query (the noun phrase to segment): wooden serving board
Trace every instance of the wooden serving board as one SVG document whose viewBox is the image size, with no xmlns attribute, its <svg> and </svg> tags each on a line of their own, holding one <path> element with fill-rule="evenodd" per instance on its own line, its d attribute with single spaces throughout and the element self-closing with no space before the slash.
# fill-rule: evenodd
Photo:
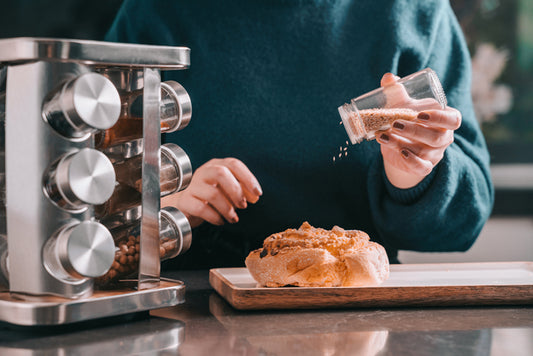
<svg viewBox="0 0 533 356">
<path fill-rule="evenodd" d="M 495 305 L 511 305 L 516 304 L 533 305 L 533 262 L 496 262 L 490 263 L 411 264 L 391 265 L 390 277 L 381 286 L 365 287 L 293 287 L 271 288 L 259 287 L 246 268 L 222 268 L 210 270 L 210 284 L 231 306 L 240 310 L 275 309 L 365 307 L 428 306 Z"/>
</svg>

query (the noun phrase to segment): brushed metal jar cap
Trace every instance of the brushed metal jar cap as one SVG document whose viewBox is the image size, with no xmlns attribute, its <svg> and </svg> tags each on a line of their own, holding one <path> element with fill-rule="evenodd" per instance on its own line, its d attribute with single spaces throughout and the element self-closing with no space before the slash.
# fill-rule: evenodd
<svg viewBox="0 0 533 356">
<path fill-rule="evenodd" d="M 58 165 L 57 183 L 62 193 L 72 205 L 87 204 L 102 204 L 110 198 L 114 190 L 116 177 L 114 167 L 108 158 L 102 153 L 93 149 L 85 148 L 69 156 Z"/>
</svg>

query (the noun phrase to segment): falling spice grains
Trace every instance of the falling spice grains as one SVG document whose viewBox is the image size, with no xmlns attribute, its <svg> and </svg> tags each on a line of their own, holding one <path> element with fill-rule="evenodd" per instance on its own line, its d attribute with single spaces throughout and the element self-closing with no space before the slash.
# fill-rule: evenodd
<svg viewBox="0 0 533 356">
<path fill-rule="evenodd" d="M 338 158 L 346 157 L 348 153 L 348 141 L 346 141 L 345 144 L 345 146 L 339 146 L 339 152 L 338 154 L 333 156 L 332 159 L 333 162 L 336 162 L 338 156 Z"/>
</svg>

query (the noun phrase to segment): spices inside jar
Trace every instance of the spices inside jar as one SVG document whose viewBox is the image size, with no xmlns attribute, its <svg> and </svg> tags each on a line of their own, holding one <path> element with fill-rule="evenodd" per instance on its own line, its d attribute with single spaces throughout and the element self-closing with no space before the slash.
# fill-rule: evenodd
<svg viewBox="0 0 533 356">
<path fill-rule="evenodd" d="M 131 276 L 135 278 L 138 271 L 141 253 L 140 242 L 140 222 L 138 221 L 126 227 L 122 227 L 111 231 L 115 241 L 115 257 L 111 267 L 106 274 L 94 280 L 96 285 L 102 289 L 115 284 L 120 280 Z M 175 208 L 169 207 L 165 207 L 161 211 L 159 242 L 159 259 L 162 261 L 172 258 L 187 251 L 190 247 L 192 234 L 190 225 L 185 215 Z"/>
<path fill-rule="evenodd" d="M 104 286 L 133 275 L 138 272 L 140 256 L 140 239 L 139 235 L 130 235 L 116 243 L 115 257 L 112 265 L 108 272 L 95 280 L 96 284 L 100 286 Z M 159 256 L 161 261 L 171 258 L 175 255 L 177 245 L 175 241 L 167 237 L 160 240 Z"/>
<path fill-rule="evenodd" d="M 142 138 L 143 136 L 143 97 L 142 92 L 138 92 L 137 94 L 123 100 L 123 106 L 121 115 L 116 124 L 109 129 L 95 133 L 95 146 L 99 149 L 105 149 L 123 143 Z M 160 119 L 160 127 L 161 133 L 168 133 L 180 130 L 187 126 L 190 121 L 192 112 L 190 97 L 184 88 L 178 83 L 174 81 L 161 82 Z"/>
<path fill-rule="evenodd" d="M 374 139 L 376 131 L 389 129 L 394 121 L 399 120 L 404 120 L 409 121 L 414 120 L 417 116 L 418 112 L 414 110 L 406 108 L 391 108 L 389 109 L 386 108 L 382 109 L 371 109 L 361 110 L 357 112 L 351 112 L 346 124 L 350 125 L 350 129 L 359 137 L 364 137 L 368 140 Z"/>
</svg>

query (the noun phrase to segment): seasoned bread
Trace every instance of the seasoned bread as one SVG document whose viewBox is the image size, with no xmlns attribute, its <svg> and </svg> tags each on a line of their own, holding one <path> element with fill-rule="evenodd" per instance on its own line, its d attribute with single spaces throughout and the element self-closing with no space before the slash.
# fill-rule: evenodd
<svg viewBox="0 0 533 356">
<path fill-rule="evenodd" d="M 252 251 L 244 261 L 251 275 L 260 285 L 268 287 L 296 286 L 307 287 L 369 286 L 381 284 L 389 276 L 389 263 L 385 249 L 377 243 L 370 241 L 369 237 L 365 232 L 357 230 L 345 230 L 337 226 L 330 230 L 312 227 L 308 222 L 304 222 L 299 229 L 290 229 L 272 235 L 265 239 L 262 248 Z"/>
</svg>

